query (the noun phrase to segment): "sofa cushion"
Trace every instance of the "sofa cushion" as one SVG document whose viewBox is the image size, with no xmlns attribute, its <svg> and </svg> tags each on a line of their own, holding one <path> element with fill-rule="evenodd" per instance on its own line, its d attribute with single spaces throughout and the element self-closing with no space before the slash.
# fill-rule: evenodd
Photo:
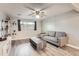
<svg viewBox="0 0 79 59">
<path fill-rule="evenodd" d="M 47 34 L 50 36 L 55 37 L 55 31 L 49 31 Z"/>
<path fill-rule="evenodd" d="M 48 36 L 44 36 L 43 39 L 47 41 L 52 42 L 53 41 L 54 42 L 58 42 L 57 38 L 55 37 Z"/>
<path fill-rule="evenodd" d="M 65 37 L 66 35 L 66 33 L 64 32 L 56 32 L 56 37 Z"/>
</svg>

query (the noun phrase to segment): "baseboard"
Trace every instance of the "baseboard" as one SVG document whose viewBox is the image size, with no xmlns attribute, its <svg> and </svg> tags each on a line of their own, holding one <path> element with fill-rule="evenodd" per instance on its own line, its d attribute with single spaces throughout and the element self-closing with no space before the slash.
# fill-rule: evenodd
<svg viewBox="0 0 79 59">
<path fill-rule="evenodd" d="M 79 49 L 79 47 L 69 44 L 66 45 L 76 49 Z"/>
</svg>

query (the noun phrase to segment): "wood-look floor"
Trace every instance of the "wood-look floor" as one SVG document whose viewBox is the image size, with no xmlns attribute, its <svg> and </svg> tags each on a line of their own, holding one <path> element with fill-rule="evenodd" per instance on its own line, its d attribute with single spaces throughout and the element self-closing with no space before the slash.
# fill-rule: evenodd
<svg viewBox="0 0 79 59">
<path fill-rule="evenodd" d="M 36 56 L 79 56 L 79 50 L 66 46 L 62 48 L 56 47 L 55 46 L 48 43 L 47 42 L 47 46 L 44 50 L 40 51 L 37 51 L 32 48 L 31 45 L 30 46 L 31 48 L 29 49 L 31 49 L 33 54 L 31 55 Z M 26 40 L 18 40 L 16 41 L 12 41 L 12 48 L 10 54 L 10 56 L 16 56 L 15 53 L 16 48 L 21 45 L 24 44 L 28 43 L 28 41 Z M 23 55 L 21 56 L 25 56 L 27 55 Z M 24 53 L 26 53 L 25 51 Z M 18 54 L 18 56 L 19 56 L 19 55 Z"/>
</svg>

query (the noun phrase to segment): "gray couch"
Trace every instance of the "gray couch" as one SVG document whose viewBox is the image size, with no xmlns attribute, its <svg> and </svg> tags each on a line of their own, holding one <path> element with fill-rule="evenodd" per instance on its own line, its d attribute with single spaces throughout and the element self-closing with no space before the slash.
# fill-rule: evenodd
<svg viewBox="0 0 79 59">
<path fill-rule="evenodd" d="M 47 40 L 46 41 L 58 46 L 61 47 L 65 46 L 68 42 L 68 37 L 66 33 L 64 32 L 51 31 L 50 32 L 44 33 L 42 33 L 39 35 L 41 39 L 42 37 L 43 40 Z"/>
</svg>

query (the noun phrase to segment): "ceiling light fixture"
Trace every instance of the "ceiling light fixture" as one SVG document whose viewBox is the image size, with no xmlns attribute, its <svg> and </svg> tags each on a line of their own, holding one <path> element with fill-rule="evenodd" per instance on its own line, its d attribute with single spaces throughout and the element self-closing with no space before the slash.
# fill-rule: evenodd
<svg viewBox="0 0 79 59">
<path fill-rule="evenodd" d="M 36 15 L 36 18 L 39 19 L 41 17 L 38 15 Z"/>
</svg>

